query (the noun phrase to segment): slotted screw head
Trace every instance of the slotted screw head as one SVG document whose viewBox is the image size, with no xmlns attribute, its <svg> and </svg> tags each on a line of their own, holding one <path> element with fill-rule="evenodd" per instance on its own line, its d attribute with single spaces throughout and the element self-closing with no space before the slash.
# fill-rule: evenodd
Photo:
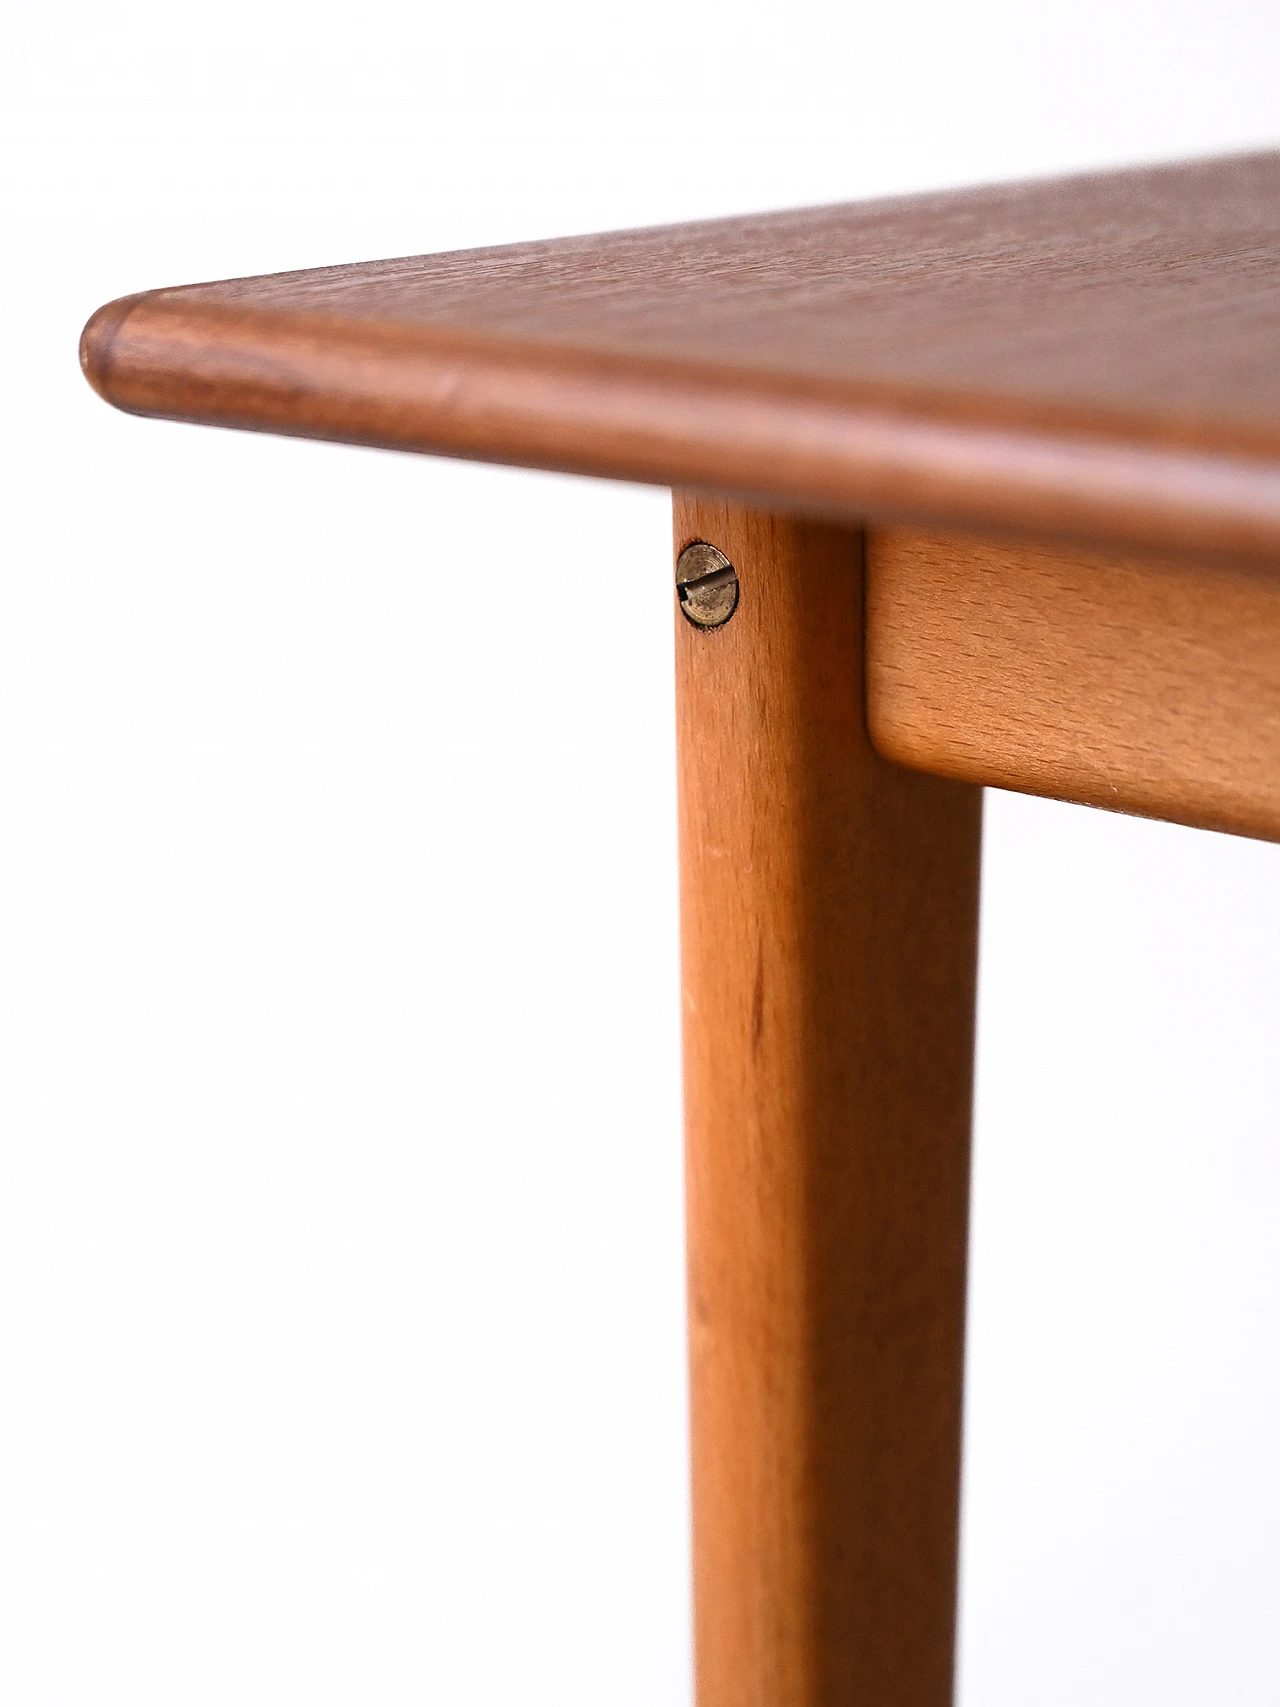
<svg viewBox="0 0 1280 1707">
<path fill-rule="evenodd" d="M 739 585 L 736 572 L 729 559 L 715 547 L 705 542 L 693 542 L 680 553 L 676 568 L 676 584 L 681 610 L 688 621 L 705 630 L 723 626 L 733 615 L 739 602 Z"/>
</svg>

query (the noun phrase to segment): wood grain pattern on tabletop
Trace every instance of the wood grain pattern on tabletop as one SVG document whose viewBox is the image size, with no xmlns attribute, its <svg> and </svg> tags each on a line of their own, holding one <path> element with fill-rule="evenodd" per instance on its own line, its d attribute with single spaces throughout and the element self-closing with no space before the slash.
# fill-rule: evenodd
<svg viewBox="0 0 1280 1707">
<path fill-rule="evenodd" d="M 85 329 L 85 372 L 108 400 L 139 413 L 606 475 L 753 497 L 779 509 L 1274 560 L 1280 540 L 1280 153 L 1264 154 L 305 271 L 148 292 L 104 307 Z"/>
</svg>

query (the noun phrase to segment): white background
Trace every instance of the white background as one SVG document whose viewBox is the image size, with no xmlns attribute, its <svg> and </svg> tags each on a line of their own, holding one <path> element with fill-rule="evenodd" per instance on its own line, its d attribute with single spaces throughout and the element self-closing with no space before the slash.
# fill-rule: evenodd
<svg viewBox="0 0 1280 1707">
<path fill-rule="evenodd" d="M 9 1707 L 685 1706 L 688 1683 L 668 508 L 663 493 L 136 421 L 109 412 L 78 378 L 76 334 L 99 301 L 151 285 L 1267 143 L 1280 133 L 1280 13 L 1271 0 L 1059 0 L 1031 3 L 520 5 L 10 3 L 4 27 L 4 558 L 0 583 L 0 1699 Z M 1005 796 L 988 796 L 960 1690 L 963 1707 L 1273 1704 L 1280 1695 L 1280 1251 L 1280 850 Z"/>
</svg>

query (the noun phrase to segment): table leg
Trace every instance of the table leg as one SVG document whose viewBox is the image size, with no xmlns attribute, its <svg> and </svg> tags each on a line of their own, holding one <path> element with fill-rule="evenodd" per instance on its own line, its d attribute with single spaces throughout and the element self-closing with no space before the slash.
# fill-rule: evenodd
<svg viewBox="0 0 1280 1707">
<path fill-rule="evenodd" d="M 720 548 L 739 573 L 740 603 L 727 624 L 705 630 L 676 615 L 697 1686 L 699 1707 L 945 1707 L 952 1697 L 970 1113 L 980 840 L 980 790 L 890 766 L 869 747 L 864 718 L 861 536 L 856 532 L 677 494 L 676 551 L 699 539 Z"/>
</svg>

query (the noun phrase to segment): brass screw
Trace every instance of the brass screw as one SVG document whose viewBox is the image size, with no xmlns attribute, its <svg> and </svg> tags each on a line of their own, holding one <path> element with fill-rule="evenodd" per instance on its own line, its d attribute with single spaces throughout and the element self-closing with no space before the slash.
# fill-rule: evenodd
<svg viewBox="0 0 1280 1707">
<path fill-rule="evenodd" d="M 681 609 L 687 620 L 704 630 L 722 627 L 733 616 L 739 601 L 739 585 L 736 571 L 728 558 L 715 547 L 705 542 L 694 542 L 683 548 L 676 566 L 676 585 Z"/>
</svg>

